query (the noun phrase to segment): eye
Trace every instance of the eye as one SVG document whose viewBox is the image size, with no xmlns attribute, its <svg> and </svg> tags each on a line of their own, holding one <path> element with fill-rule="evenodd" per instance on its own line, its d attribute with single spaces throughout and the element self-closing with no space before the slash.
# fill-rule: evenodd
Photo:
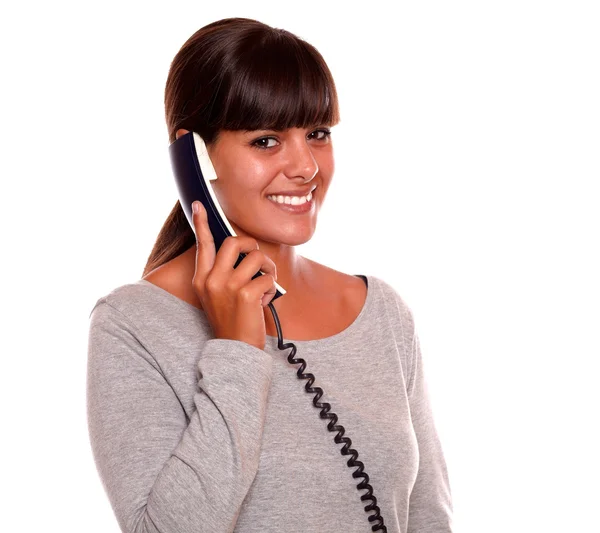
<svg viewBox="0 0 600 533">
<path fill-rule="evenodd" d="M 321 134 L 321 135 L 317 137 L 312 137 L 320 141 L 326 140 L 330 137 L 331 133 L 331 131 L 327 129 L 319 129 L 314 131 L 309 134 L 309 138 L 315 134 Z"/>
<path fill-rule="evenodd" d="M 260 149 L 266 149 L 271 148 L 276 145 L 274 144 L 269 144 L 270 140 L 271 141 L 277 142 L 277 139 L 273 137 L 261 137 L 261 138 L 254 140 L 251 144 L 256 147 Z"/>
</svg>

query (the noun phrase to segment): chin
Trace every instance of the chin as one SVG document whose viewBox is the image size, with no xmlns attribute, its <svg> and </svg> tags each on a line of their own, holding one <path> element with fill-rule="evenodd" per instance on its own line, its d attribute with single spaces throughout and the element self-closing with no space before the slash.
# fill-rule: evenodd
<svg viewBox="0 0 600 533">
<path fill-rule="evenodd" d="M 230 222 L 238 235 L 247 235 L 260 241 L 291 246 L 297 246 L 309 242 L 315 233 L 316 217 L 310 221 L 306 220 L 301 222 L 292 220 L 287 223 L 278 225 L 274 225 L 272 219 L 255 220 L 253 224 L 245 224 L 240 227 L 237 223 Z"/>
<path fill-rule="evenodd" d="M 311 231 L 309 232 L 299 232 L 293 233 L 289 235 L 273 235 L 265 236 L 262 240 L 276 244 L 279 244 L 291 246 L 296 246 L 304 244 L 309 241 L 310 241 L 315 231 Z"/>
</svg>

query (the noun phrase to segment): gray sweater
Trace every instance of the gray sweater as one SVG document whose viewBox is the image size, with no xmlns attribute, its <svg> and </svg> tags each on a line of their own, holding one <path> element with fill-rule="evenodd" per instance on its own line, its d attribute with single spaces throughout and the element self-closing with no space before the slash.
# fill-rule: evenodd
<svg viewBox="0 0 600 533">
<path fill-rule="evenodd" d="M 139 533 L 294 533 L 321 532 L 368 533 L 373 525 L 364 509 L 372 500 L 359 500 L 368 491 L 356 488 L 363 478 L 351 477 L 358 467 L 347 467 L 351 455 L 342 455 L 343 442 L 338 444 L 313 402 L 315 394 L 304 391 L 307 381 L 296 376 L 301 365 L 287 362 L 290 349 L 279 351 L 276 337 L 268 336 L 264 351 L 238 340 L 215 339 L 205 313 L 144 279 L 118 287 L 97 301 L 90 315 L 87 376 L 87 412 L 90 441 L 97 470 L 122 532 Z M 452 504 L 447 468 L 431 411 L 418 338 L 411 310 L 391 285 L 374 276 L 367 276 L 367 299 L 358 317 L 346 330 L 325 339 L 296 341 L 283 337 L 297 346 L 296 358 L 304 358 L 307 366 L 304 372 L 316 375 L 313 386 L 324 389 L 320 402 L 328 402 L 362 462 L 389 533 L 446 533 L 452 530 Z"/>
</svg>

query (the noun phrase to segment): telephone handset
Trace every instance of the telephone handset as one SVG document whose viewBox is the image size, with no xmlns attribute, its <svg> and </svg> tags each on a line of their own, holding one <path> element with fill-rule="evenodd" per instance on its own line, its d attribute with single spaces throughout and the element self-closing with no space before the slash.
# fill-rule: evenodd
<svg viewBox="0 0 600 533">
<path fill-rule="evenodd" d="M 237 236 L 230 223 L 225 216 L 210 183 L 218 178 L 209 156 L 205 143 L 199 134 L 195 132 L 188 132 L 171 144 L 169 148 L 171 163 L 176 180 L 181 206 L 190 225 L 195 232 L 191 204 L 196 200 L 201 201 L 207 213 L 209 227 L 213 237 L 216 251 L 218 251 L 224 240 L 229 236 Z M 271 302 L 287 292 L 275 281 L 276 293 Z M 241 252 L 234 266 L 235 269 L 247 254 Z M 258 271 L 252 279 L 264 274 L 262 271 Z"/>
<path fill-rule="evenodd" d="M 209 228 L 213 236 L 216 252 L 228 236 L 236 236 L 219 203 L 211 184 L 217 177 L 204 142 L 199 134 L 191 131 L 181 136 L 169 146 L 170 160 L 178 191 L 180 203 L 189 224 L 196 233 L 192 215 L 192 204 L 196 199 L 202 202 L 207 212 Z M 380 531 L 387 533 L 372 487 L 369 483 L 369 477 L 364 471 L 364 464 L 357 460 L 358 452 L 352 448 L 352 442 L 349 437 L 344 437 L 345 429 L 338 421 L 337 414 L 330 412 L 331 406 L 328 402 L 318 403 L 324 392 L 320 387 L 312 387 L 316 377 L 310 373 L 304 373 L 306 362 L 301 358 L 295 359 L 296 347 L 293 343 L 284 343 L 280 324 L 273 301 L 286 293 L 285 289 L 275 282 L 276 294 L 268 304 L 273 316 L 278 336 L 278 350 L 292 349 L 286 358 L 291 365 L 300 364 L 297 374 L 297 378 L 308 380 L 304 387 L 307 393 L 316 393 L 312 401 L 316 408 L 321 409 L 319 416 L 323 419 L 331 419 L 326 428 L 332 432 L 338 431 L 333 440 L 338 444 L 344 441 L 344 445 L 340 450 L 341 455 L 353 455 L 347 462 L 348 467 L 358 467 L 351 475 L 355 478 L 364 478 L 356 487 L 360 490 L 364 489 L 368 491 L 359 498 L 363 501 L 371 499 L 372 503 L 363 508 L 368 513 L 374 510 L 376 514 L 368 516 L 369 522 L 377 522 L 371 527 L 371 531 Z M 235 269 L 247 254 L 241 253 L 234 266 Z M 265 273 L 259 270 L 252 279 Z"/>
</svg>

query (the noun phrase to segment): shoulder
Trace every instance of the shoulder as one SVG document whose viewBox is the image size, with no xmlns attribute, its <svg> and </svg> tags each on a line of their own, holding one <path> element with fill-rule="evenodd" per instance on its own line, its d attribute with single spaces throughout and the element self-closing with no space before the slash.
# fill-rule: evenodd
<svg viewBox="0 0 600 533">
<path fill-rule="evenodd" d="M 410 315 L 412 318 L 412 309 L 406 299 L 401 294 L 402 291 L 395 286 L 379 277 L 371 276 L 376 282 L 379 289 L 386 300 L 393 303 L 403 315 Z"/>
<path fill-rule="evenodd" d="M 135 282 L 131 282 L 118 286 L 98 298 L 89 313 L 89 340 L 90 346 L 110 346 L 115 349 L 116 344 L 132 346 L 140 344 L 147 344 L 144 340 L 148 323 L 149 311 L 154 305 L 143 299 L 147 298 L 146 288 Z"/>
<path fill-rule="evenodd" d="M 136 281 L 124 284 L 114 288 L 97 299 L 90 312 L 90 316 L 110 312 L 123 315 L 127 317 L 131 317 L 143 309 L 147 309 L 149 303 L 151 303 L 149 290 L 140 279 Z"/>
<path fill-rule="evenodd" d="M 172 358 L 191 345 L 195 347 L 211 338 L 211 327 L 203 312 L 176 298 L 161 288 L 143 279 L 118 286 L 98 299 L 90 313 L 89 328 L 91 342 L 97 345 L 109 346 L 111 351 L 119 347 L 126 347 L 142 350 L 158 361 Z M 179 350 L 173 350 L 173 346 L 177 346 Z"/>
<path fill-rule="evenodd" d="M 373 311 L 378 313 L 385 314 L 387 319 L 391 321 L 393 329 L 402 331 L 405 338 L 410 338 L 415 328 L 414 313 L 406 298 L 402 296 L 402 291 L 393 284 L 375 275 L 367 275 L 369 282 L 369 291 L 373 291 L 372 298 L 374 300 Z"/>
<path fill-rule="evenodd" d="M 173 335 L 185 328 L 196 329 L 202 324 L 201 312 L 177 299 L 159 287 L 144 279 L 140 279 L 116 287 L 98 298 L 89 313 L 92 327 L 113 328 L 126 329 L 137 336 L 152 337 L 169 333 Z"/>
</svg>

